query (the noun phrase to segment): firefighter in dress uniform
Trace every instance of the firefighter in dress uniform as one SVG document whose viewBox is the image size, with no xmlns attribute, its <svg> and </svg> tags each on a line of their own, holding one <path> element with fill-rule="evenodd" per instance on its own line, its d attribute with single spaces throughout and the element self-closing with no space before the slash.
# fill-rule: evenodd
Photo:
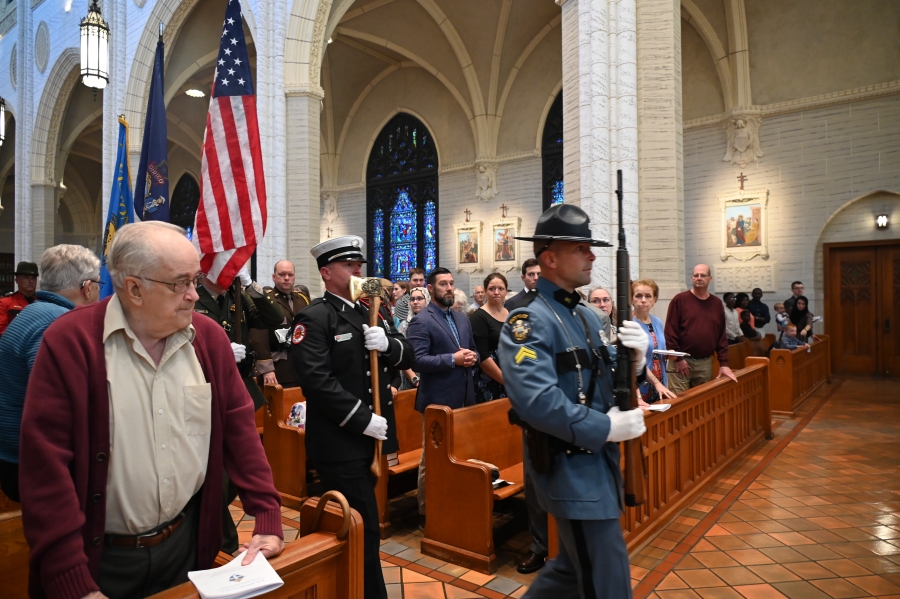
<svg viewBox="0 0 900 599">
<path fill-rule="evenodd" d="M 251 280 L 245 267 L 236 275 L 247 288 L 241 292 L 241 344 L 235 343 L 237 329 L 234 325 L 236 310 L 235 298 L 233 288 L 222 288 L 210 279 L 205 279 L 197 291 L 199 297 L 193 310 L 209 317 L 221 325 L 229 337 L 240 375 L 254 404 L 254 409 L 258 409 L 267 403 L 254 378 L 255 363 L 264 364 L 271 361 L 266 343 L 255 343 L 250 337 L 250 330 L 263 329 L 281 322 L 282 318 L 280 310 L 272 300 L 264 295 L 260 286 Z M 224 477 L 223 532 L 222 552 L 233 553 L 239 546 L 237 531 L 228 507 L 239 492 L 226 473 Z"/>
<path fill-rule="evenodd" d="M 281 260 L 275 264 L 273 276 L 274 288 L 266 288 L 265 294 L 278 306 L 282 314 L 282 320 L 278 325 L 270 327 L 266 332 L 255 330 L 251 331 L 251 336 L 256 342 L 266 345 L 271 355 L 271 362 L 257 364 L 257 373 L 262 377 L 261 385 L 280 385 L 285 388 L 298 387 L 299 383 L 288 358 L 288 350 L 290 346 L 289 334 L 294 318 L 298 312 L 310 304 L 310 293 L 304 285 L 295 285 L 295 267 L 289 260 Z"/>
<path fill-rule="evenodd" d="M 413 352 L 408 342 L 395 328 L 387 307 L 382 304 L 377 327 L 368 328 L 369 310 L 364 299 L 353 303 L 350 293 L 351 276 L 359 277 L 365 260 L 362 251 L 363 240 L 356 236 L 345 236 L 326 240 L 311 249 L 324 283 L 326 292 L 295 316 L 289 357 L 307 401 L 306 447 L 308 456 L 314 463 L 325 490 L 337 490 L 345 496 L 351 506 L 361 514 L 364 524 L 364 583 L 366 599 L 386 599 L 387 595 L 379 560 L 380 532 L 375 491 L 376 479 L 369 469 L 374 456 L 376 439 L 384 440 L 383 453 L 397 452 L 391 383 L 397 371 L 412 368 Z M 374 413 L 370 364 L 370 349 L 379 351 L 379 379 L 381 416 Z"/>
<path fill-rule="evenodd" d="M 534 236 L 520 239 L 534 242 L 534 253 L 541 266 L 541 276 L 526 302 L 510 312 L 500 338 L 499 357 L 506 390 L 514 409 L 510 420 L 518 420 L 526 430 L 525 465 L 541 507 L 557 519 L 560 554 L 546 564 L 523 597 L 532 598 L 624 599 L 632 597 L 628 556 L 619 521 L 623 491 L 618 442 L 638 437 L 646 430 L 642 410 L 619 411 L 614 405 L 611 360 L 600 334 L 601 320 L 583 304 L 576 288 L 589 284 L 594 255 L 591 247 L 609 247 L 606 242 L 592 239 L 587 213 L 574 205 L 564 204 L 550 208 L 539 218 Z M 632 349 L 640 381 L 643 376 L 648 337 L 638 324 L 626 320 L 618 331 L 624 345 Z"/>
</svg>

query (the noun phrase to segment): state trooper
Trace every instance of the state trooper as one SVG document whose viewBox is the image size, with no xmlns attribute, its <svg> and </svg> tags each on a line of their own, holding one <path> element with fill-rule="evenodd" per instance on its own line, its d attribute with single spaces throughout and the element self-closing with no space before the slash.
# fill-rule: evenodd
<svg viewBox="0 0 900 599">
<path fill-rule="evenodd" d="M 591 247 L 609 247 L 607 242 L 592 239 L 587 213 L 574 205 L 564 204 L 549 208 L 539 219 L 533 237 L 518 238 L 534 242 L 534 254 L 541 266 L 541 277 L 527 302 L 510 312 L 500 337 L 499 356 L 506 389 L 514 410 L 509 416 L 526 430 L 525 462 L 527 475 L 533 478 L 539 506 L 555 516 L 558 525 L 559 555 L 546 564 L 524 597 L 569 597 L 622 599 L 632 597 L 628 556 L 619 520 L 623 494 L 618 442 L 639 437 L 645 430 L 643 410 L 621 411 L 614 405 L 610 358 L 599 332 L 602 326 L 599 317 L 582 303 L 576 288 L 589 284 L 594 255 Z M 624 345 L 632 350 L 639 379 L 643 379 L 648 338 L 639 325 L 626 320 L 618 331 Z"/>
<path fill-rule="evenodd" d="M 295 266 L 288 260 L 280 260 L 275 265 L 272 277 L 275 288 L 266 288 L 266 296 L 272 300 L 282 313 L 282 321 L 278 325 L 269 327 L 265 333 L 258 331 L 251 331 L 251 337 L 267 346 L 271 356 L 271 362 L 258 363 L 257 371 L 265 385 L 280 385 L 285 388 L 297 387 L 299 383 L 288 358 L 288 350 L 290 346 L 289 332 L 296 314 L 310 304 L 310 292 L 304 285 L 295 285 Z"/>
<path fill-rule="evenodd" d="M 369 328 L 369 307 L 363 300 L 353 302 L 350 291 L 351 277 L 359 277 L 365 259 L 362 252 L 363 239 L 356 236 L 344 236 L 326 240 L 309 250 L 317 262 L 326 290 L 323 297 L 315 300 L 295 316 L 289 357 L 307 402 L 306 451 L 314 463 L 325 490 L 337 490 L 345 496 L 350 506 L 360 512 L 364 525 L 364 597 L 387 599 L 379 558 L 380 532 L 375 489 L 376 479 L 369 469 L 374 456 L 376 439 L 384 440 L 383 453 L 392 453 L 398 450 L 390 384 L 397 371 L 411 368 L 414 356 L 410 345 L 396 329 L 387 307 L 383 305 L 379 312 L 378 326 Z M 369 350 L 379 351 L 379 379 L 382 415 L 374 414 Z"/>
</svg>

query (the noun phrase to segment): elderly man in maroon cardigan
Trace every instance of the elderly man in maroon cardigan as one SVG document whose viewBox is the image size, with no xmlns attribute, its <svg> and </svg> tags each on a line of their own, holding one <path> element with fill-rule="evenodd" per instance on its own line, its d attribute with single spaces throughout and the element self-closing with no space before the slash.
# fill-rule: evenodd
<svg viewBox="0 0 900 599">
<path fill-rule="evenodd" d="M 178 227 L 165 223 L 147 222 L 124 226 L 116 235 L 107 258 L 116 293 L 107 300 L 66 314 L 48 328 L 35 362 L 25 402 L 22 426 L 20 478 L 24 531 L 30 546 L 30 596 L 57 599 L 144 597 L 186 581 L 188 570 L 211 568 L 221 543 L 223 470 L 227 472 L 238 488 L 245 511 L 255 517 L 255 528 L 244 563 L 250 563 L 258 551 L 271 558 L 283 550 L 280 502 L 254 423 L 253 406 L 237 370 L 230 343 L 219 324 L 193 310 L 201 270 L 197 252 Z"/>
</svg>

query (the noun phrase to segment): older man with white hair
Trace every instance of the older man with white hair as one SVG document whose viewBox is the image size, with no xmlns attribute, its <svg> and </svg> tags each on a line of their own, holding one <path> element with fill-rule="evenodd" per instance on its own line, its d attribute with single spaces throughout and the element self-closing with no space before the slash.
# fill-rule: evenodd
<svg viewBox="0 0 900 599">
<path fill-rule="evenodd" d="M 91 251 L 82 246 L 62 244 L 46 249 L 40 264 L 41 289 L 36 292 L 36 301 L 23 309 L 0 340 L 0 487 L 11 500 L 19 501 L 18 483 L 20 426 L 28 381 L 44 332 L 59 317 L 75 307 L 98 301 L 100 288 L 99 260 Z"/>
<path fill-rule="evenodd" d="M 210 319 L 193 313 L 201 271 L 198 255 L 181 228 L 155 221 L 126 225 L 117 234 L 109 250 L 107 262 L 116 292 L 111 298 L 61 316 L 47 331 L 33 368 L 40 373 L 28 386 L 22 425 L 20 485 L 24 530 L 30 546 L 30 596 L 67 599 L 145 597 L 186 581 L 188 571 L 211 568 L 221 543 L 223 471 L 237 484 L 245 511 L 255 518 L 255 529 L 243 562 L 248 565 L 260 551 L 269 558 L 283 550 L 280 502 L 254 423 L 252 403 L 239 376 L 231 348 L 223 329 Z"/>
</svg>

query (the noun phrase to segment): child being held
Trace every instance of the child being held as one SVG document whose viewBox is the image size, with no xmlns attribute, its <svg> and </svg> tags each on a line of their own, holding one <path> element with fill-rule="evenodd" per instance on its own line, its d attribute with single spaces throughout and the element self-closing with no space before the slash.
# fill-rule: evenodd
<svg viewBox="0 0 900 599">
<path fill-rule="evenodd" d="M 759 333 L 751 324 L 751 320 L 752 316 L 749 310 L 743 310 L 740 315 L 740 328 L 743 334 L 747 339 L 754 340 L 760 339 L 761 337 Z"/>
<path fill-rule="evenodd" d="M 775 315 L 775 319 L 777 327 L 777 331 L 781 334 L 784 332 L 786 324 L 789 322 L 789 316 L 786 311 L 783 303 L 779 302 L 774 305 Z"/>
<path fill-rule="evenodd" d="M 797 326 L 789 322 L 785 327 L 785 330 L 781 340 L 781 349 L 790 349 L 792 350 L 801 347 L 806 347 L 806 343 L 801 342 L 797 335 Z"/>
</svg>

